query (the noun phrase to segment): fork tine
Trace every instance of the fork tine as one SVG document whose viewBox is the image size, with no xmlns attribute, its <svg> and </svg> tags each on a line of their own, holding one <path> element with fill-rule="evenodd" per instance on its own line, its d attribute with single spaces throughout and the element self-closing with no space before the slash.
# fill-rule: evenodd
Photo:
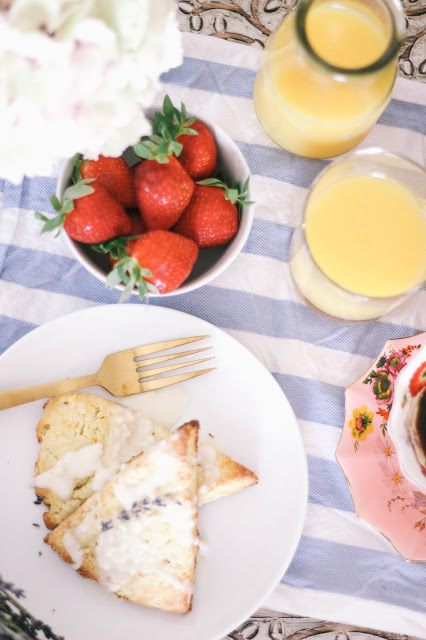
<svg viewBox="0 0 426 640">
<path fill-rule="evenodd" d="M 152 353 L 168 349 L 204 339 L 209 337 L 207 334 L 202 336 L 191 337 L 185 338 L 172 340 L 161 342 L 154 343 L 127 350 L 133 352 L 134 358 L 146 355 Z"/>
<path fill-rule="evenodd" d="M 169 376 L 153 380 L 147 381 L 140 383 L 140 392 L 145 392 L 158 389 L 165 387 L 200 376 L 216 369 L 215 367 L 206 369 L 189 373 L 180 374 L 175 376 Z"/>
<path fill-rule="evenodd" d="M 206 347 L 204 348 L 170 354 L 154 358 L 138 360 L 135 362 L 138 367 L 137 371 L 141 368 L 173 359 L 181 358 L 182 357 L 191 355 L 205 351 L 210 349 L 213 347 Z"/>
<path fill-rule="evenodd" d="M 208 357 L 210 358 L 205 358 L 187 362 L 183 362 L 163 367 L 156 368 L 146 371 L 139 372 L 139 380 L 159 374 L 163 373 L 177 369 L 186 367 L 188 366 L 202 363 L 215 358 L 213 357 Z"/>
</svg>

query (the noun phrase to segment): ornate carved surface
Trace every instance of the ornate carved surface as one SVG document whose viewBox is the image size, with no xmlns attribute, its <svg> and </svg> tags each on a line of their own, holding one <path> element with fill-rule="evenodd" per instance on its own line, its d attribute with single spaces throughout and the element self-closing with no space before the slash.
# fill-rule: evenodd
<svg viewBox="0 0 426 640">
<path fill-rule="evenodd" d="M 256 46 L 263 47 L 269 35 L 278 25 L 286 14 L 293 9 L 298 0 L 177 0 L 179 11 L 180 23 L 182 30 L 198 33 Z M 402 0 L 407 18 L 407 31 L 405 40 L 400 52 L 399 65 L 399 74 L 415 80 L 426 81 L 426 0 Z"/>
<path fill-rule="evenodd" d="M 303 617 L 298 617 L 266 610 L 260 610 L 234 631 L 227 636 L 225 640 L 304 640 L 308 638 L 319 640 L 416 640 L 409 636 L 390 633 L 383 633 L 369 629 L 336 623 L 332 623 Z"/>
</svg>

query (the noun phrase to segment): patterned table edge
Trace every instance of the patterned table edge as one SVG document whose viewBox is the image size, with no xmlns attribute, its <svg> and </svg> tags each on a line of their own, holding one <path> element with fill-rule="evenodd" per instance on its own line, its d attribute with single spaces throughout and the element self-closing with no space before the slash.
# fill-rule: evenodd
<svg viewBox="0 0 426 640">
<path fill-rule="evenodd" d="M 182 30 L 255 46 L 263 47 L 269 35 L 278 25 L 286 14 L 296 6 L 298 0 L 177 0 L 180 26 Z M 426 83 L 426 0 L 402 0 L 407 20 L 407 29 L 406 36 L 399 55 L 399 74 L 404 77 Z"/>
<path fill-rule="evenodd" d="M 296 616 L 264 609 L 260 609 L 244 623 L 235 630 L 226 636 L 226 640 L 304 640 L 309 637 L 324 640 L 355 640 L 351 634 L 356 634 L 356 640 L 418 640 L 411 636 L 391 633 L 344 624 Z"/>
</svg>

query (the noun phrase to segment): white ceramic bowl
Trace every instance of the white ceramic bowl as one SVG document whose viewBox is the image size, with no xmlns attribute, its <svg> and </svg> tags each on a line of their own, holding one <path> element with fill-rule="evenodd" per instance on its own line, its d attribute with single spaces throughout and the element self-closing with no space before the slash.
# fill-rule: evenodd
<svg viewBox="0 0 426 640">
<path fill-rule="evenodd" d="M 218 276 L 233 262 L 240 252 L 246 241 L 253 222 L 253 205 L 246 205 L 242 207 L 240 226 L 236 235 L 229 244 L 209 249 L 201 249 L 197 260 L 188 278 L 179 288 L 171 292 L 162 294 L 146 294 L 152 297 L 158 297 L 171 296 L 189 292 L 206 284 Z M 213 135 L 218 151 L 217 170 L 222 172 L 228 182 L 237 180 L 242 186 L 250 176 L 249 168 L 240 150 L 233 140 L 216 124 L 203 120 Z M 74 241 L 65 233 L 68 242 L 75 256 L 89 272 L 104 283 L 109 271 L 107 256 L 95 252 L 87 245 Z M 70 159 L 63 167 L 58 180 L 56 195 L 61 199 L 65 189 L 69 185 L 73 169 L 73 159 Z M 130 166 L 141 160 L 135 155 L 132 149 L 127 149 L 123 155 Z M 247 201 L 252 201 L 250 181 Z M 124 289 L 124 285 L 117 285 L 117 289 Z M 132 294 L 138 295 L 137 289 Z"/>
<path fill-rule="evenodd" d="M 388 423 L 389 434 L 394 443 L 402 472 L 410 482 L 426 492 L 426 457 L 423 452 L 415 424 L 416 420 L 420 393 L 413 396 L 410 389 L 410 384 L 419 368 L 426 365 L 426 344 L 417 353 L 412 355 L 409 361 L 397 377 L 394 390 L 394 397 Z"/>
</svg>

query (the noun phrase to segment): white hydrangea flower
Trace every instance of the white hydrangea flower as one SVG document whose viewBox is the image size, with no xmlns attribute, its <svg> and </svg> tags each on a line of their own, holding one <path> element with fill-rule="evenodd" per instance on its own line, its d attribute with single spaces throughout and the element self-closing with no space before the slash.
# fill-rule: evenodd
<svg viewBox="0 0 426 640">
<path fill-rule="evenodd" d="M 94 159 L 99 155 L 118 156 L 128 147 L 150 132 L 150 126 L 142 110 L 152 103 L 159 87 L 159 75 L 182 62 L 181 37 L 177 22 L 175 0 L 0 0 L 0 176 L 19 183 L 24 175 L 50 174 L 54 163 L 78 153 Z"/>
</svg>

